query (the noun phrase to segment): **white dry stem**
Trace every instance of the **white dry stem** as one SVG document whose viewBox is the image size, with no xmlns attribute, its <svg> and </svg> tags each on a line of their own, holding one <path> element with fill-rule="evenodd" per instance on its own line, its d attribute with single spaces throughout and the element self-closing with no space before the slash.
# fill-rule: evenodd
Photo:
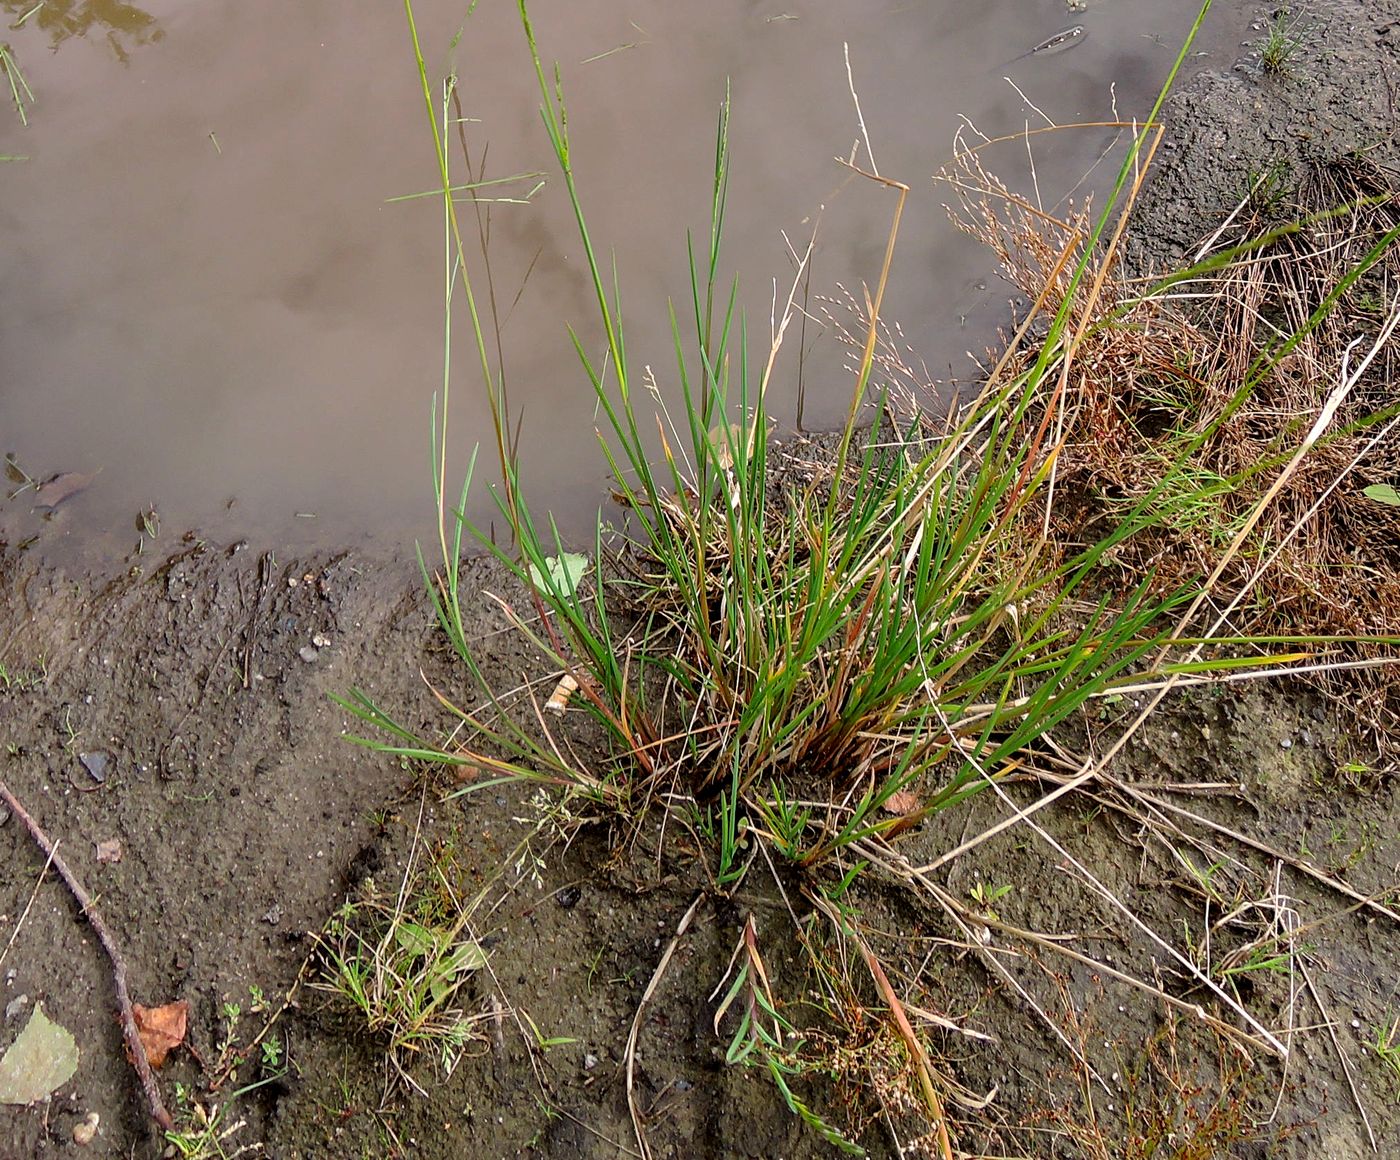
<svg viewBox="0 0 1400 1160">
<path fill-rule="evenodd" d="M 858 95 L 854 83 L 850 60 L 849 43 L 842 42 L 849 89 L 852 97 L 862 140 L 865 146 L 866 154 L 869 159 L 872 172 L 878 177 L 879 173 L 877 164 L 873 152 L 861 109 Z"/>
<path fill-rule="evenodd" d="M 627 1103 L 642 1160 L 651 1160 L 652 1154 L 647 1141 L 641 1112 L 637 1105 L 634 1091 L 637 1044 L 645 1009 L 658 987 L 680 942 L 694 918 L 706 894 L 702 892 L 697 894 L 680 921 L 673 936 L 661 958 L 644 993 L 639 1002 L 633 1019 L 626 1046 L 625 1089 Z"/>
<path fill-rule="evenodd" d="M 16 925 L 12 932 L 3 952 L 0 952 L 0 966 L 4 963 L 15 941 L 25 924 L 49 869 L 57 853 L 60 840 L 56 839 L 49 850 L 44 867 L 37 878 L 29 899 Z"/>
<path fill-rule="evenodd" d="M 1372 1148 L 1373 1153 L 1378 1151 L 1377 1141 L 1365 1108 L 1357 1088 L 1351 1064 L 1336 1035 L 1336 1021 L 1329 1015 L 1305 963 L 1301 965 L 1307 988 L 1315 1003 L 1339 1060 L 1353 1101 L 1360 1115 Z"/>
<path fill-rule="evenodd" d="M 1031 100 L 1017 84 L 1009 76 L 1003 76 L 1003 80 L 1012 87 L 1026 105 L 1046 122 L 1050 128 L 1059 128 L 1060 126 Z M 1029 153 L 1029 138 L 1027 138 L 1028 144 Z"/>
<path fill-rule="evenodd" d="M 816 234 L 815 228 L 799 263 L 780 319 L 772 331 L 770 348 L 759 386 L 759 403 L 764 402 L 778 353 L 783 343 L 785 333 L 796 308 L 795 303 L 805 270 L 813 252 Z M 756 408 L 746 446 L 752 447 L 756 429 L 758 410 Z"/>
</svg>

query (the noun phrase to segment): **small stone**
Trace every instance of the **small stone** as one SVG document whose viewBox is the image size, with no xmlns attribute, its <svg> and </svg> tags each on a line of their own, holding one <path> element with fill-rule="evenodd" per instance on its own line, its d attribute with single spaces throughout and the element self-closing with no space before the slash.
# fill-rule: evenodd
<svg viewBox="0 0 1400 1160">
<path fill-rule="evenodd" d="M 120 840 L 114 838 L 95 843 L 95 855 L 98 863 L 115 864 L 122 860 L 123 850 Z"/>
<path fill-rule="evenodd" d="M 586 1070 L 592 1070 L 597 1067 L 599 1060 L 597 1056 L 591 1053 L 587 1053 L 584 1057 L 584 1066 Z"/>
<path fill-rule="evenodd" d="M 72 1138 L 75 1145 L 82 1147 L 90 1145 L 94 1139 L 100 1122 L 100 1115 L 95 1112 L 89 1112 L 83 1121 L 75 1125 L 72 1131 Z"/>
<path fill-rule="evenodd" d="M 560 908 L 568 910 L 576 906 L 581 899 L 581 889 L 577 886 L 568 886 L 561 889 L 556 896 L 556 901 Z"/>
<path fill-rule="evenodd" d="M 1305 745 L 1311 745 L 1313 742 L 1313 738 L 1310 730 L 1304 728 L 1300 733 L 1300 740 Z"/>
<path fill-rule="evenodd" d="M 22 1013 L 30 1002 L 27 993 L 22 993 L 10 1001 L 4 1009 L 4 1017 L 6 1022 L 12 1021 Z"/>
<path fill-rule="evenodd" d="M 264 915 L 263 920 L 271 925 L 275 926 L 279 925 L 283 915 L 283 910 L 280 902 L 274 902 Z"/>
<path fill-rule="evenodd" d="M 0 805 L 0 826 L 3 826 L 9 819 L 11 815 L 8 806 Z"/>
<path fill-rule="evenodd" d="M 1280 748 L 1284 750 L 1288 750 L 1292 748 L 1293 743 L 1290 738 L 1285 738 L 1280 741 Z"/>
<path fill-rule="evenodd" d="M 319 654 L 319 650 L 310 644 L 301 648 L 298 655 L 302 661 L 309 664 L 314 663 L 318 660 Z"/>
<path fill-rule="evenodd" d="M 319 649 L 327 648 L 332 644 L 331 639 L 326 635 L 322 633 L 315 633 L 312 638 L 312 644 Z"/>
<path fill-rule="evenodd" d="M 111 753 L 105 750 L 97 750 L 80 754 L 78 758 L 88 773 L 97 784 L 104 784 L 109 775 L 113 762 L 113 757 Z"/>
</svg>

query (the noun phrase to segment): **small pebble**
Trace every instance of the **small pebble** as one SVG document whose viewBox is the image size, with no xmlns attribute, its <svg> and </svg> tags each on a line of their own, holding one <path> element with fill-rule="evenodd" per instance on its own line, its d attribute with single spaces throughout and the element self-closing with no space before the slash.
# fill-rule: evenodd
<svg viewBox="0 0 1400 1160">
<path fill-rule="evenodd" d="M 1309 729 L 1303 729 L 1300 733 L 1300 738 L 1303 744 L 1310 745 L 1313 743 L 1313 737 Z"/>
<path fill-rule="evenodd" d="M 318 648 L 328 648 L 332 642 L 330 638 L 324 634 L 320 633 L 316 633 L 312 638 L 312 644 Z"/>
<path fill-rule="evenodd" d="M 319 650 L 312 645 L 302 646 L 299 652 L 300 659 L 304 662 L 309 664 L 314 663 L 318 660 L 319 654 Z"/>
<path fill-rule="evenodd" d="M 556 896 L 556 901 L 560 908 L 568 910 L 577 905 L 581 897 L 581 889 L 577 886 L 568 886 L 561 889 Z"/>
<path fill-rule="evenodd" d="M 110 771 L 113 759 L 111 754 L 104 750 L 97 750 L 86 753 L 81 753 L 79 757 L 80 761 L 93 780 L 99 784 L 105 783 Z"/>
<path fill-rule="evenodd" d="M 1292 748 L 1293 743 L 1291 739 L 1285 738 L 1280 741 L 1280 748 L 1284 750 L 1288 750 Z"/>
<path fill-rule="evenodd" d="M 75 1145 L 82 1147 L 90 1145 L 94 1139 L 100 1122 L 99 1114 L 95 1112 L 89 1112 L 84 1120 L 75 1125 L 72 1131 L 72 1138 Z"/>
<path fill-rule="evenodd" d="M 586 1070 L 592 1070 L 598 1065 L 599 1061 L 598 1057 L 591 1053 L 584 1055 L 584 1065 Z"/>
<path fill-rule="evenodd" d="M 8 1022 L 13 1020 L 24 1011 L 29 1002 L 28 994 L 22 993 L 10 1001 L 6 1006 L 4 1010 L 4 1018 Z"/>
</svg>

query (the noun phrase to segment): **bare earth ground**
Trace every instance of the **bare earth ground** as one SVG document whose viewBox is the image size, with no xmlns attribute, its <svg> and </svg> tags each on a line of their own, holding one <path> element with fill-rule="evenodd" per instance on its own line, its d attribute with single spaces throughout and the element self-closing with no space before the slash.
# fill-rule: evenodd
<svg viewBox="0 0 1400 1160">
<path fill-rule="evenodd" d="M 704 877 L 678 836 L 585 831 L 565 850 L 535 832 L 540 815 L 528 792 L 506 787 L 444 801 L 438 782 L 344 742 L 347 717 L 327 696 L 361 686 L 406 724 L 432 735 L 442 717 L 418 677 L 420 667 L 450 691 L 461 687 L 430 629 L 430 611 L 411 570 L 349 556 L 293 560 L 190 543 L 162 561 L 149 552 L 116 582 L 71 579 L 12 549 L 0 560 L 0 773 L 83 878 L 122 947 L 138 1003 L 190 1002 L 189 1044 L 160 1075 L 167 1102 L 189 1122 L 195 1099 L 240 1127 L 222 1146 L 260 1145 L 269 1157 L 617 1156 L 636 1150 L 625 1095 L 625 1047 L 641 997 Z M 940 919 L 878 889 L 859 899 L 885 957 L 933 991 L 941 1014 L 990 1041 L 933 1033 L 949 1069 L 969 1091 L 996 1094 L 986 1110 L 966 1113 L 957 1146 L 968 1155 L 1356 1156 L 1400 1154 L 1396 1078 L 1366 1045 L 1400 1009 L 1395 922 L 1340 895 L 1327 880 L 1340 875 L 1361 895 L 1393 901 L 1400 886 L 1398 785 L 1324 701 L 1299 688 L 1277 684 L 1183 696 L 1145 732 L 1113 772 L 1147 792 L 1228 826 L 1279 857 L 1212 839 L 1277 881 L 1271 905 L 1307 927 L 1300 970 L 1237 975 L 1248 1008 L 1269 1028 L 1293 1028 L 1289 1065 L 1241 1057 L 1198 1022 L 1046 948 L 1016 947 L 1004 979 L 952 944 Z M 1328 0 L 1300 7 L 1302 45 L 1283 77 L 1263 77 L 1253 64 L 1188 82 L 1168 108 L 1168 144 L 1134 239 L 1145 259 L 1167 264 L 1213 227 L 1261 170 L 1365 147 L 1388 163 L 1397 153 L 1393 86 L 1400 82 L 1400 0 Z M 489 961 L 473 982 L 479 1033 L 449 1079 L 424 1058 L 412 1070 L 427 1094 L 387 1090 L 383 1056 L 324 994 L 305 988 L 273 1027 L 284 1074 L 236 1100 L 228 1093 L 261 1077 L 258 1050 L 210 1097 L 231 1034 L 225 1003 L 239 1004 L 235 1046 L 248 1045 L 299 977 L 315 930 L 368 879 L 392 892 L 411 856 L 439 867 L 458 896 L 484 895 L 472 925 Z M 83 1051 L 77 1076 L 45 1107 L 0 1109 L 0 1158 L 79 1153 L 72 1129 L 93 1111 L 101 1118 L 89 1155 L 142 1158 L 163 1153 L 122 1050 L 107 959 L 17 819 L 0 823 L 0 1044 L 9 1042 L 35 1002 L 74 1033 Z M 965 898 L 978 882 L 1016 884 L 996 905 L 1002 920 L 1027 930 L 1079 936 L 1078 946 L 1191 1002 L 1209 1006 L 1121 914 L 1067 872 L 1070 853 L 1147 924 L 1183 945 L 1208 923 L 1199 881 L 1114 798 L 1081 795 L 1040 816 L 1060 851 L 1018 828 L 942 870 L 944 887 Z M 781 932 L 783 897 L 703 901 L 639 1024 L 635 1084 L 654 1156 L 806 1156 L 829 1150 L 783 1106 L 765 1075 L 724 1064 L 710 995 L 723 976 L 746 913 Z M 472 624 L 502 685 L 531 678 L 497 607 L 478 595 Z M 990 798 L 913 836 L 910 856 L 927 861 L 1004 812 Z M 1128 1150 L 1151 1116 L 1164 1106 L 1175 1134 L 1157 1153 Z M 474 563 L 463 588 L 514 595 L 507 577 Z M 799 990 L 798 957 L 766 948 L 778 980 Z M 1210 1134 L 1200 1123 L 1238 1111 L 1244 1128 Z M 878 1123 L 863 1141 L 877 1154 L 893 1153 Z M 99 752 L 109 763 L 99 784 L 81 760 Z M 802 1092 L 839 1119 L 830 1089 Z M 1195 783 L 1229 783 L 1231 792 L 1170 792 Z M 97 843 L 120 842 L 121 860 L 98 862 Z"/>
</svg>

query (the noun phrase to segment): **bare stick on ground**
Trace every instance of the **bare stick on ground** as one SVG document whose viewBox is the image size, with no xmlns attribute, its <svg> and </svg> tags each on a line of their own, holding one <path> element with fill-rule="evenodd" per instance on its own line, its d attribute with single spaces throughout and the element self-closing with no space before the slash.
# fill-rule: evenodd
<svg viewBox="0 0 1400 1160">
<path fill-rule="evenodd" d="M 647 1141 L 641 1112 L 636 1103 L 634 1087 L 635 1077 L 636 1050 L 645 1008 L 657 989 L 678 946 L 690 925 L 704 897 L 703 891 L 697 895 L 682 918 L 655 971 L 637 1007 L 626 1046 L 626 1073 L 625 1087 L 627 1102 L 641 1156 L 646 1160 L 650 1160 L 652 1154 Z"/>
<path fill-rule="evenodd" d="M 114 985 L 124 1037 L 128 1052 L 140 1080 L 152 1117 L 162 1130 L 169 1131 L 174 1127 L 173 1119 L 164 1105 L 137 1028 L 126 982 L 126 966 L 109 930 L 96 909 L 91 897 L 58 853 L 54 844 L 9 790 L 4 782 L 0 780 L 0 798 L 23 824 L 57 871 L 78 903 L 84 916 L 98 937 L 112 964 Z"/>
</svg>

